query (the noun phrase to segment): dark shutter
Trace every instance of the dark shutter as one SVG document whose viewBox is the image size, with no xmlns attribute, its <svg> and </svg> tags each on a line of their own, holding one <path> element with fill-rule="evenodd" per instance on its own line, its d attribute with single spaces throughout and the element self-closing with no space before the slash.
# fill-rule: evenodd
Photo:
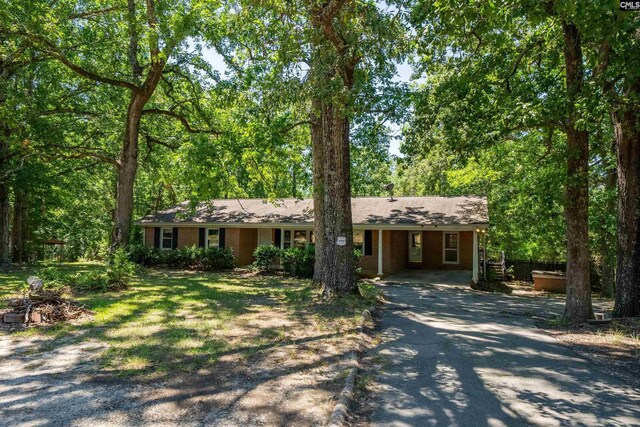
<svg viewBox="0 0 640 427">
<path fill-rule="evenodd" d="M 206 243 L 206 228 L 199 228 L 199 241 L 198 245 L 200 248 L 204 248 Z"/>
<path fill-rule="evenodd" d="M 220 228 L 219 231 L 219 248 L 225 248 L 225 230 L 224 228 Z"/>
<path fill-rule="evenodd" d="M 365 230 L 364 237 L 364 254 L 365 256 L 369 256 L 373 255 L 373 251 L 372 250 L 373 244 L 372 240 L 373 232 L 372 230 Z"/>
<path fill-rule="evenodd" d="M 159 248 L 160 247 L 161 229 L 160 227 L 154 227 L 154 240 L 153 245 L 155 248 Z"/>
<path fill-rule="evenodd" d="M 280 248 L 281 247 L 282 231 L 281 229 L 275 229 L 275 233 L 274 246 L 277 246 L 275 247 Z"/>
<path fill-rule="evenodd" d="M 177 227 L 173 227 L 173 232 L 172 249 L 176 249 L 177 248 L 178 238 L 178 229 Z"/>
</svg>

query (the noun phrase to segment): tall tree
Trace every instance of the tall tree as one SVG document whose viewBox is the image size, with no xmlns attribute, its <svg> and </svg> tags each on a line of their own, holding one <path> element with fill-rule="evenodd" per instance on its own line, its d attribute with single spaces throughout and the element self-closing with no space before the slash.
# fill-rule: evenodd
<svg viewBox="0 0 640 427">
<path fill-rule="evenodd" d="M 117 170 L 114 218 L 112 245 L 119 246 L 129 242 L 134 202 L 134 186 L 138 165 L 140 129 L 143 115 L 156 114 L 179 120 L 188 129 L 192 129 L 186 119 L 176 111 L 159 108 L 146 108 L 165 74 L 171 72 L 181 74 L 178 69 L 190 66 L 188 59 L 189 37 L 196 37 L 203 19 L 213 17 L 214 4 L 197 2 L 180 3 L 146 0 L 141 8 L 137 0 L 128 0 L 126 7 L 119 5 L 105 8 L 100 2 L 85 3 L 79 9 L 74 1 L 58 2 L 51 6 L 45 5 L 35 8 L 28 2 L 5 5 L 4 11 L 11 9 L 11 13 L 2 15 L 0 32 L 8 36 L 21 37 L 30 40 L 33 46 L 61 63 L 80 77 L 112 88 L 117 91 L 126 90 L 128 95 L 126 112 L 123 116 L 123 124 L 120 148 L 116 159 L 103 158 Z"/>
<path fill-rule="evenodd" d="M 534 131 L 554 132 L 557 128 L 565 132 L 567 143 L 565 163 L 567 170 L 565 213 L 567 225 L 567 302 L 565 314 L 572 322 L 583 322 L 592 315 L 589 276 L 588 205 L 588 115 L 581 107 L 587 97 L 579 30 L 576 24 L 576 11 L 572 3 L 548 2 L 490 2 L 473 4 L 462 8 L 444 3 L 434 4 L 418 1 L 414 11 L 419 36 L 419 53 L 428 59 L 421 62 L 422 69 L 433 67 L 442 71 L 425 90 L 428 101 L 432 106 L 422 127 L 436 136 L 444 135 L 451 145 L 462 150 L 474 150 Z M 452 90 L 443 98 L 433 97 L 434 88 Z M 559 85 L 557 75 L 565 76 L 566 86 Z"/>
<path fill-rule="evenodd" d="M 593 63 L 594 73 L 608 102 L 610 115 L 615 135 L 617 159 L 617 182 L 618 186 L 617 257 L 614 316 L 640 316 L 640 18 L 637 13 L 621 12 L 617 5 L 609 3 L 598 9 L 586 8 L 582 25 L 589 37 L 589 42 L 595 53 Z"/>
<path fill-rule="evenodd" d="M 590 282 L 588 225 L 589 187 L 589 132 L 585 129 L 584 118 L 579 115 L 578 107 L 585 83 L 582 48 L 580 34 L 575 22 L 563 21 L 562 26 L 564 41 L 565 75 L 567 94 L 567 121 L 566 125 L 567 145 L 567 175 L 565 212 L 567 236 L 567 290 L 565 316 L 573 322 L 582 322 L 593 317 Z"/>
<path fill-rule="evenodd" d="M 382 114 L 379 92 L 370 88 L 390 85 L 395 71 L 394 59 L 403 57 L 403 16 L 400 10 L 369 1 L 357 2 L 338 0 L 325 2 L 302 0 L 295 2 L 270 1 L 259 4 L 241 2 L 231 7 L 234 27 L 229 33 L 226 43 L 226 58 L 234 72 L 244 76 L 262 90 L 263 95 L 270 103 L 274 92 L 306 110 L 307 115 L 298 122 L 310 126 L 313 165 L 316 260 L 315 278 L 327 295 L 354 291 L 356 279 L 352 251 L 350 152 L 353 118 L 369 114 Z"/>
<path fill-rule="evenodd" d="M 355 68 L 361 60 L 360 54 L 343 33 L 340 24 L 349 18 L 341 17 L 348 1 L 332 1 L 322 5 L 310 7 L 310 21 L 314 30 L 312 41 L 311 73 L 315 86 L 312 90 L 318 97 L 312 104 L 319 109 L 315 112 L 318 129 L 312 133 L 313 153 L 320 158 L 314 158 L 314 215 L 316 223 L 316 242 L 320 242 L 316 252 L 316 279 L 323 287 L 323 293 L 327 295 L 350 292 L 355 289 L 356 274 L 353 256 L 351 197 L 349 108 L 354 81 Z M 323 97 L 328 82 L 337 86 L 336 93 Z"/>
</svg>

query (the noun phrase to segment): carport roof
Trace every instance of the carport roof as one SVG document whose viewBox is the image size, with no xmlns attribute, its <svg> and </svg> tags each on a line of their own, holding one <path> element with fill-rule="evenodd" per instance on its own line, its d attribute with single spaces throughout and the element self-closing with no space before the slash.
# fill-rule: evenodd
<svg viewBox="0 0 640 427">
<path fill-rule="evenodd" d="M 488 224 L 488 216 L 487 201 L 485 197 L 469 196 L 425 196 L 421 197 L 396 197 L 393 201 L 382 197 L 364 197 L 352 199 L 352 217 L 354 225 L 465 225 Z M 145 216 L 138 221 L 142 225 L 150 225 L 155 223 L 196 224 L 313 224 L 313 199 L 289 199 L 268 200 L 260 199 L 227 199 L 213 200 L 193 205 L 186 201 L 174 207 Z"/>
</svg>

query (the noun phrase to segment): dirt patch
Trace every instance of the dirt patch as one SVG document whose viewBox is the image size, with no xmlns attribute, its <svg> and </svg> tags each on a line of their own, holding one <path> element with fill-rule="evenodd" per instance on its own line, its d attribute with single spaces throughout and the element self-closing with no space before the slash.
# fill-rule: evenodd
<svg viewBox="0 0 640 427">
<path fill-rule="evenodd" d="M 616 319 L 609 323 L 601 324 L 587 324 L 574 327 L 555 327 L 546 322 L 539 322 L 538 326 L 567 346 L 600 366 L 610 373 L 622 379 L 635 387 L 640 389 L 640 318 L 627 318 L 625 319 Z"/>
<path fill-rule="evenodd" d="M 146 378 L 127 378 L 100 365 L 101 355 L 110 350 L 104 342 L 71 333 L 66 341 L 55 341 L 43 335 L 0 334 L 0 425 L 34 425 L 38 424 L 67 425 L 107 424 L 112 425 L 223 425 L 227 426 L 296 425 L 323 425 L 333 407 L 333 400 L 340 390 L 344 380 L 342 374 L 346 368 L 344 355 L 352 348 L 354 336 L 347 331 L 329 330 L 314 323 L 311 318 L 300 318 L 281 310 L 274 309 L 244 316 L 239 322 L 245 325 L 244 332 L 237 330 L 226 331 L 234 339 L 241 340 L 254 336 L 249 345 L 225 353 L 214 363 L 203 361 L 201 369 L 177 372 L 154 379 L 152 370 Z M 185 362 L 190 356 L 185 352 Z"/>
</svg>

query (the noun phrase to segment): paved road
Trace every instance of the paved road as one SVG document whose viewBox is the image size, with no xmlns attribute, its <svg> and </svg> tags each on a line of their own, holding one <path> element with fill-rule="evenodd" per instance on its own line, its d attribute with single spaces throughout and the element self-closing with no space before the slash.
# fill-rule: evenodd
<svg viewBox="0 0 640 427">
<path fill-rule="evenodd" d="M 443 426 L 586 425 L 640 425 L 640 392 L 613 377 L 535 328 L 530 315 L 563 309 L 558 301 L 477 293 L 462 287 L 429 285 L 423 286 L 382 284 L 389 301 L 381 320 L 383 342 L 376 350 L 385 365 L 378 379 L 380 390 L 377 408 L 372 415 L 371 424 L 378 426 Z"/>
</svg>

